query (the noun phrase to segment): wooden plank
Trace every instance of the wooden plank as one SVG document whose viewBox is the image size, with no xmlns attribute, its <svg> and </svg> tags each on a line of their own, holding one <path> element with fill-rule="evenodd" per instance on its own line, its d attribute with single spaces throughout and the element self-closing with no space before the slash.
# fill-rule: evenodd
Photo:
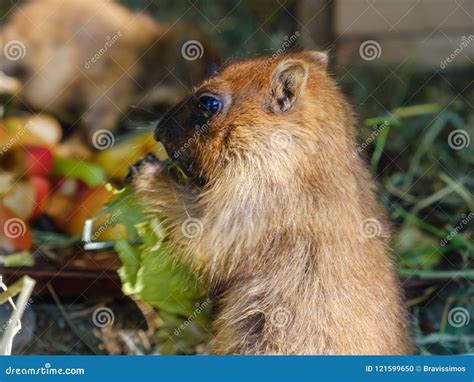
<svg viewBox="0 0 474 382">
<path fill-rule="evenodd" d="M 112 252 L 88 252 L 80 250 L 75 252 L 70 256 L 66 256 L 59 262 L 52 262 L 37 252 L 35 252 L 35 267 L 30 267 L 10 268 L 0 267 L 0 272 L 3 276 L 3 280 L 8 286 L 26 274 L 36 280 L 35 295 L 49 295 L 49 290 L 46 285 L 50 283 L 60 297 L 76 297 L 81 296 L 81 299 L 89 299 L 93 298 L 119 296 L 123 295 L 121 289 L 121 282 L 119 276 L 116 271 L 120 265 L 117 255 Z"/>
<path fill-rule="evenodd" d="M 472 66 L 474 63 L 474 31 L 472 35 L 465 36 L 461 35 L 448 37 L 443 35 L 436 36 L 427 40 L 423 38 L 402 39 L 377 39 L 372 50 L 367 50 L 368 59 L 361 56 L 360 49 L 362 44 L 367 40 L 362 38 L 341 40 L 338 42 L 336 50 L 336 60 L 338 64 L 343 66 L 352 65 L 361 65 L 368 64 L 372 65 L 383 64 L 397 64 L 404 61 L 413 63 L 421 67 L 429 68 L 433 68 L 437 70 L 446 70 L 463 66 Z"/>
<path fill-rule="evenodd" d="M 305 26 L 301 30 L 301 40 L 300 44 L 307 49 L 327 49 L 333 39 L 332 32 L 332 20 L 333 2 L 330 0 L 302 0 L 297 3 L 297 19 Z"/>
<path fill-rule="evenodd" d="M 379 33 L 395 33 L 417 32 L 429 34 L 435 31 L 447 33 L 460 30 L 473 31 L 474 27 L 474 1 L 470 0 L 336 0 L 334 14 L 335 25 L 334 30 L 337 37 L 341 38 L 353 35 L 371 35 Z"/>
</svg>

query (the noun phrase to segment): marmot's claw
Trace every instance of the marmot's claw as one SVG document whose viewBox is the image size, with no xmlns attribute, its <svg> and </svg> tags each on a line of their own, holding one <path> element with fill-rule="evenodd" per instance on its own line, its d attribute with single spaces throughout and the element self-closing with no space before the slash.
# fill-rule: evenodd
<svg viewBox="0 0 474 382">
<path fill-rule="evenodd" d="M 128 167 L 129 171 L 125 179 L 125 183 L 131 183 L 135 176 L 141 173 L 145 166 L 150 168 L 151 167 L 155 167 L 157 170 L 162 167 L 159 159 L 152 153 L 148 153 L 145 157 L 141 157 L 138 161 Z"/>
</svg>

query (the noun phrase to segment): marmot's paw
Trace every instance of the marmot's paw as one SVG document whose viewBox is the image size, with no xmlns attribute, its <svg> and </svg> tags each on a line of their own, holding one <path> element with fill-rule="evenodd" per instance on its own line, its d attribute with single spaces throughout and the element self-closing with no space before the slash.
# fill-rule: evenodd
<svg viewBox="0 0 474 382">
<path fill-rule="evenodd" d="M 129 166 L 129 172 L 125 179 L 126 183 L 132 183 L 138 177 L 146 176 L 150 176 L 155 177 L 158 173 L 162 172 L 165 167 L 163 163 L 152 153 L 148 153 L 145 157 L 140 158 L 135 164 Z"/>
</svg>

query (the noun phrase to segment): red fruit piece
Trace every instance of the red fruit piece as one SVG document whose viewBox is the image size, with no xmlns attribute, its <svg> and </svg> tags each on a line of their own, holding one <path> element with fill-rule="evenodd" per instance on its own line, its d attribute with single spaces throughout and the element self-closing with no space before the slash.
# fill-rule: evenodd
<svg viewBox="0 0 474 382">
<path fill-rule="evenodd" d="M 28 146 L 23 148 L 25 157 L 25 174 L 28 176 L 48 176 L 52 170 L 53 164 L 53 156 L 51 151 L 48 147 L 40 146 Z"/>
</svg>

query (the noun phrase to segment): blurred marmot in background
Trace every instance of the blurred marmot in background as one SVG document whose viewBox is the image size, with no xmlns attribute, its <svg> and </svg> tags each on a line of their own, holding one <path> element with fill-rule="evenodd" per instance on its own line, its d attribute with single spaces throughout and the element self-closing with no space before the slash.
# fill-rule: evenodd
<svg viewBox="0 0 474 382">
<path fill-rule="evenodd" d="M 135 189 L 149 212 L 163 217 L 171 241 L 181 248 L 185 261 L 210 282 L 217 310 L 213 328 L 215 333 L 210 352 L 221 354 L 407 354 L 411 349 L 405 310 L 394 265 L 389 255 L 386 217 L 376 199 L 374 183 L 364 163 L 357 155 L 353 112 L 327 71 L 327 56 L 318 52 L 301 52 L 275 58 L 260 58 L 232 64 L 197 87 L 194 93 L 165 114 L 155 131 L 156 138 L 164 144 L 170 158 L 176 161 L 192 180 L 194 187 L 182 186 L 164 168 L 163 164 L 150 154 L 131 168 L 130 178 Z"/>
<path fill-rule="evenodd" d="M 101 0 L 32 0 L 14 11 L 0 31 L 2 45 L 1 68 L 7 75 L 21 79 L 23 85 L 19 95 L 21 100 L 36 111 L 48 111 L 60 117 L 69 116 L 73 124 L 76 120 L 91 143 L 90 136 L 99 129 L 113 129 L 131 105 L 136 104 L 140 107 L 163 104 L 172 105 L 205 77 L 210 66 L 216 59 L 215 50 L 207 44 L 203 33 L 189 24 L 161 25 L 143 13 L 134 13 L 113 1 Z"/>
</svg>

